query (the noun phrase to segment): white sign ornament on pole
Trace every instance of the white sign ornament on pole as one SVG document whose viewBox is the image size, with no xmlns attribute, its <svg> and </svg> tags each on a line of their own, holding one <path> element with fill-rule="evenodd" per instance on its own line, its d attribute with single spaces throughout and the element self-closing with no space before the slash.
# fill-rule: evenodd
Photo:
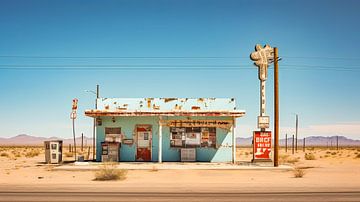
<svg viewBox="0 0 360 202">
<path fill-rule="evenodd" d="M 263 47 L 259 44 L 258 43 L 255 47 L 255 51 L 250 54 L 250 58 L 254 61 L 254 66 L 255 64 L 258 68 L 258 75 L 260 82 L 260 116 L 258 116 L 258 128 L 264 130 L 269 127 L 269 122 L 270 122 L 269 118 L 270 117 L 265 115 L 266 98 L 265 95 L 265 82 L 267 79 L 267 72 L 269 63 L 271 63 L 273 58 L 274 53 L 274 49 L 268 45 L 266 45 Z"/>
</svg>

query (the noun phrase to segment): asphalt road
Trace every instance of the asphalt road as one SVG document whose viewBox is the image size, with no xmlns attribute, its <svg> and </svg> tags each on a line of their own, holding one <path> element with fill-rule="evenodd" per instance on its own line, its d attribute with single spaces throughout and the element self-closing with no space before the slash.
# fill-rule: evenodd
<svg viewBox="0 0 360 202">
<path fill-rule="evenodd" d="M 222 202 L 231 201 L 250 201 L 248 202 L 257 201 L 305 201 L 339 201 L 343 202 L 350 201 L 360 201 L 360 192 L 280 192 L 258 193 L 204 193 L 184 192 L 186 193 L 154 192 L 143 193 L 127 192 L 4 192 L 0 191 L 0 202 L 10 202 L 19 201 L 40 202 L 45 201 L 49 202 L 68 201 L 81 201 L 85 202 L 102 201 L 145 201 L 149 202 L 156 201 L 216 201 Z"/>
</svg>

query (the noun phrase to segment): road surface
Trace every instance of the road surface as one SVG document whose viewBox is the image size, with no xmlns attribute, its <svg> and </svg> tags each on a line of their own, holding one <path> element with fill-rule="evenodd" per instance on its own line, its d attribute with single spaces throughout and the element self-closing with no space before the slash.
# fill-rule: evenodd
<svg viewBox="0 0 360 202">
<path fill-rule="evenodd" d="M 283 192 L 279 192 L 257 193 L 253 192 L 235 193 L 208 193 L 200 192 L 202 193 L 186 192 L 182 193 L 150 192 L 77 192 L 32 192 L 10 191 L 0 191 L 0 202 L 26 201 L 33 202 L 52 201 L 50 202 L 67 201 L 81 201 L 85 202 L 102 201 L 146 201 L 148 202 L 159 201 L 213 201 L 217 202 L 236 201 L 300 201 L 332 201 L 337 202 L 356 201 L 360 201 L 360 192 Z"/>
</svg>

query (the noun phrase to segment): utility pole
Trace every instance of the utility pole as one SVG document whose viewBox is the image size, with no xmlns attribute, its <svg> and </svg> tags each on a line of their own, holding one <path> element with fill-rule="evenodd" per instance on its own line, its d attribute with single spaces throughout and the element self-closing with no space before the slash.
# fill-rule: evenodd
<svg viewBox="0 0 360 202">
<path fill-rule="evenodd" d="M 92 148 L 93 152 L 93 161 L 97 160 L 96 159 L 95 147 L 96 143 L 95 145 L 96 124 L 96 117 L 94 117 L 93 124 L 93 150 Z M 95 105 L 95 109 L 97 109 L 97 99 L 98 99 L 100 95 L 99 94 L 99 85 L 97 85 L 96 88 L 96 96 Z"/>
<path fill-rule="evenodd" d="M 82 132 L 81 137 L 81 151 L 83 151 L 83 142 L 84 136 Z"/>
<path fill-rule="evenodd" d="M 292 154 L 294 154 L 294 135 L 292 135 Z"/>
<path fill-rule="evenodd" d="M 305 152 L 305 136 L 303 139 L 303 152 Z"/>
<path fill-rule="evenodd" d="M 278 156 L 279 150 L 279 90 L 278 71 L 278 48 L 276 47 L 274 47 L 274 114 L 275 112 L 274 117 L 274 149 L 275 147 L 274 156 L 274 167 L 278 167 L 279 164 L 278 161 L 279 154 Z"/>
<path fill-rule="evenodd" d="M 286 132 L 285 145 L 285 151 L 287 154 L 287 143 L 288 139 L 287 134 Z"/>
<path fill-rule="evenodd" d="M 296 137 L 295 139 L 296 139 L 295 145 L 295 149 L 297 153 L 298 145 L 298 114 L 296 114 L 296 134 L 295 132 Z"/>
</svg>

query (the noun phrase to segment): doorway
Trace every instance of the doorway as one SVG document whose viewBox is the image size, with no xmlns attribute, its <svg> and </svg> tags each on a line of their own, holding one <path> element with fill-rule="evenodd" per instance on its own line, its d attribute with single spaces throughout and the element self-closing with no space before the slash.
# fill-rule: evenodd
<svg viewBox="0 0 360 202">
<path fill-rule="evenodd" d="M 150 125 L 137 125 L 136 128 L 136 136 L 137 144 L 136 161 L 144 161 L 144 162 L 153 160 L 152 159 L 151 157 L 152 155 L 152 126 Z"/>
</svg>

